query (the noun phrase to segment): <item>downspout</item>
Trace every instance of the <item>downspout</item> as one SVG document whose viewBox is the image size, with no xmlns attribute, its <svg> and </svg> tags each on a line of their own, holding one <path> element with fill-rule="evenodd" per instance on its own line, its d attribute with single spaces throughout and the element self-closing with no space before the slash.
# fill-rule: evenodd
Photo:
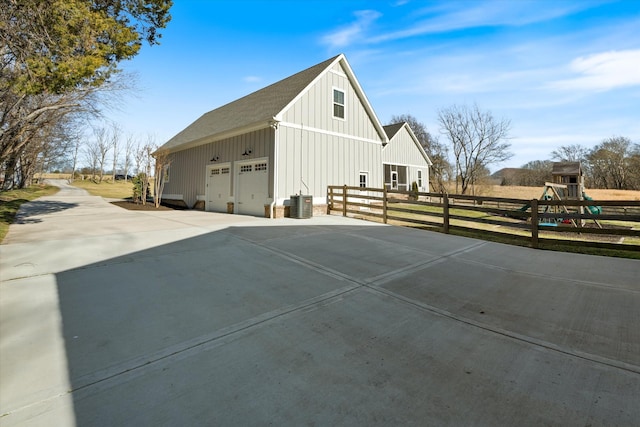
<svg viewBox="0 0 640 427">
<path fill-rule="evenodd" d="M 272 201 L 269 208 L 269 219 L 275 219 L 274 208 L 277 202 L 278 175 L 278 167 L 277 169 L 279 150 L 279 137 L 278 122 L 274 117 L 272 123 L 271 121 L 271 126 L 274 130 L 274 152 L 272 169 L 274 178 L 273 183 Z"/>
</svg>

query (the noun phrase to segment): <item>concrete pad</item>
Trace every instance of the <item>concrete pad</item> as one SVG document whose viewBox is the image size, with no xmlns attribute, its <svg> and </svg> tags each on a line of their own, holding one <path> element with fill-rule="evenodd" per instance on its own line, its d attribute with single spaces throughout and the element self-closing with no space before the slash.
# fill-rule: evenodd
<svg viewBox="0 0 640 427">
<path fill-rule="evenodd" d="M 332 216 L 276 220 L 192 211 L 129 212 L 67 187 L 57 195 L 24 206 L 21 223 L 10 227 L 11 240 L 0 248 L 0 422 L 3 426 L 50 425 L 462 425 L 633 425 L 640 417 L 640 337 L 637 330 L 639 297 L 639 261 L 539 251 Z"/>
<path fill-rule="evenodd" d="M 79 425 L 111 424 L 164 425 L 309 425 L 511 425 L 516 424 L 541 425 L 632 425 L 637 420 L 634 399 L 640 392 L 640 384 L 618 369 L 586 361 L 488 332 L 405 304 L 395 299 L 364 289 L 360 289 L 308 310 L 293 312 L 203 347 L 103 381 L 92 389 L 80 390 L 74 403 Z M 121 395 L 124 389 L 127 393 L 126 402 Z"/>
</svg>

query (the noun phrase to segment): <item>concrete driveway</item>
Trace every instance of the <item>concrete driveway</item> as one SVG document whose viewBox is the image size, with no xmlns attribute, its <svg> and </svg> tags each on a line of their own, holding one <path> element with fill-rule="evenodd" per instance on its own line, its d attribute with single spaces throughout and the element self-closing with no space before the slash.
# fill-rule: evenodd
<svg viewBox="0 0 640 427">
<path fill-rule="evenodd" d="M 59 193 L 25 205 L 0 251 L 0 425 L 84 426 L 105 425 L 479 425 L 640 426 L 640 261 L 540 251 L 403 228 L 379 225 L 335 216 L 277 220 L 191 211 L 136 212 L 123 210 L 65 184 Z"/>
</svg>

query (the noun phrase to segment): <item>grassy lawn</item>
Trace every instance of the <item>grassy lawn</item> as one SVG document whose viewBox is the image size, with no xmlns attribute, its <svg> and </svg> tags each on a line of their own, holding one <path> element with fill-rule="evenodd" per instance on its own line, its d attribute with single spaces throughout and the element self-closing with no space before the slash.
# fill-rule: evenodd
<svg viewBox="0 0 640 427">
<path fill-rule="evenodd" d="M 90 180 L 76 180 L 72 182 L 73 186 L 87 190 L 91 195 L 104 197 L 105 198 L 121 199 L 132 198 L 133 186 L 130 180 L 126 182 L 124 181 L 104 181 L 101 183 L 96 183 Z"/>
<path fill-rule="evenodd" d="M 8 231 L 10 223 L 12 224 L 21 205 L 24 203 L 46 195 L 55 194 L 59 189 L 53 186 L 37 185 L 22 189 L 0 192 L 0 243 L 4 238 Z"/>
</svg>

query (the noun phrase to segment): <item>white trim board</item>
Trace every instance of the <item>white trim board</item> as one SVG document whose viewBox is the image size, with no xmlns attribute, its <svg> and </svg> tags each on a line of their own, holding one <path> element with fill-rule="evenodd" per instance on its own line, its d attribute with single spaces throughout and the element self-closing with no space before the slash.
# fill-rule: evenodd
<svg viewBox="0 0 640 427">
<path fill-rule="evenodd" d="M 391 165 L 402 166 L 418 168 L 424 169 L 428 169 L 430 167 L 429 166 L 424 164 L 422 165 L 408 164 L 400 163 L 384 162 L 381 164 L 386 165 Z"/>
<path fill-rule="evenodd" d="M 365 138 L 342 133 L 312 127 L 306 126 L 302 126 L 301 124 L 286 122 L 279 122 L 280 126 L 288 127 L 292 129 L 309 131 L 322 134 L 344 138 L 349 139 L 382 145 L 382 141 Z"/>
</svg>

